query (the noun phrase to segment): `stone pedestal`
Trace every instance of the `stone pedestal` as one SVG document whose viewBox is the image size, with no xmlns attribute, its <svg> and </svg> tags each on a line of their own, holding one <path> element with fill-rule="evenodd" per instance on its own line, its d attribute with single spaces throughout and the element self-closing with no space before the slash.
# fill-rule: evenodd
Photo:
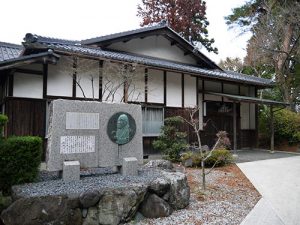
<svg viewBox="0 0 300 225">
<path fill-rule="evenodd" d="M 138 162 L 137 158 L 133 157 L 129 157 L 127 158 L 123 158 L 122 165 L 122 169 L 121 169 L 123 177 L 124 176 L 137 176 L 138 174 Z"/>
<path fill-rule="evenodd" d="M 66 181 L 79 181 L 80 179 L 80 165 L 79 161 L 65 161 L 63 164 L 63 180 Z"/>
</svg>

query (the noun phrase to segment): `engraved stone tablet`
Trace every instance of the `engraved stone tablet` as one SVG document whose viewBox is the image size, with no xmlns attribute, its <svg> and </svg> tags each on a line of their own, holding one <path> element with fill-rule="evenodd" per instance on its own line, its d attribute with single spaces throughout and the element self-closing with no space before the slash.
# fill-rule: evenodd
<svg viewBox="0 0 300 225">
<path fill-rule="evenodd" d="M 60 145 L 60 153 L 63 154 L 86 153 L 96 152 L 95 151 L 95 136 L 61 136 Z"/>
<path fill-rule="evenodd" d="M 66 112 L 66 129 L 99 129 L 99 113 L 84 113 L 70 112 Z"/>
</svg>

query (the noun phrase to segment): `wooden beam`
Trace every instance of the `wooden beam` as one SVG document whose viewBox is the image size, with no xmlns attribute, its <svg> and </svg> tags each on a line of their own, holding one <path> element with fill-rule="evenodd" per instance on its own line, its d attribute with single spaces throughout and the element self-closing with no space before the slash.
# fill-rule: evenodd
<svg viewBox="0 0 300 225">
<path fill-rule="evenodd" d="M 48 71 L 48 64 L 43 64 L 43 98 L 46 99 L 47 95 L 47 87 Z"/>
<path fill-rule="evenodd" d="M 13 86 L 14 79 L 14 75 L 12 72 L 10 75 L 9 73 L 8 81 L 8 85 L 9 83 L 8 88 L 8 96 L 13 96 L 13 88 L 14 84 Z"/>
<path fill-rule="evenodd" d="M 102 94 L 103 88 L 102 90 L 103 80 L 103 60 L 100 60 L 99 63 L 99 98 L 101 102 L 102 100 L 102 96 L 103 98 Z"/>
<path fill-rule="evenodd" d="M 145 86 L 144 90 L 145 94 L 145 103 L 149 102 L 148 101 L 148 70 L 149 69 L 145 68 L 144 81 Z"/>
<path fill-rule="evenodd" d="M 43 71 L 36 70 L 30 69 L 23 69 L 19 68 L 21 69 L 16 69 L 15 72 L 27 74 L 39 75 L 43 75 Z"/>
<path fill-rule="evenodd" d="M 184 108 L 184 75 L 182 72 L 181 77 L 181 85 L 182 87 L 181 86 L 182 96 L 182 108 Z"/>
<path fill-rule="evenodd" d="M 167 103 L 167 92 L 166 88 L 167 84 L 167 73 L 168 72 L 164 71 L 164 104 L 166 107 Z"/>
<path fill-rule="evenodd" d="M 73 60 L 73 67 L 72 65 L 73 71 L 73 82 L 72 86 L 73 84 L 72 89 L 72 97 L 76 98 L 76 89 L 77 83 L 76 85 L 77 77 L 77 57 L 74 57 Z"/>
</svg>

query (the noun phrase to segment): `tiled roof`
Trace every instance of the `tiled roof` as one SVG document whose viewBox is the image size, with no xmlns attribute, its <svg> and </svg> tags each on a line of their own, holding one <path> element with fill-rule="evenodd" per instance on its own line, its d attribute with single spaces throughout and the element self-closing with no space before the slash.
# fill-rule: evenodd
<svg viewBox="0 0 300 225">
<path fill-rule="evenodd" d="M 44 38 L 39 36 L 32 35 L 39 38 L 32 43 L 28 42 L 30 40 L 30 36 L 28 33 L 27 36 L 28 40 L 27 39 L 26 45 L 31 45 L 37 48 L 52 49 L 56 52 L 65 52 L 78 54 L 100 58 L 105 59 L 109 59 L 118 61 L 122 61 L 130 63 L 136 63 L 145 65 L 151 67 L 161 68 L 165 69 L 174 70 L 185 73 L 189 73 L 197 76 L 230 81 L 251 84 L 261 86 L 273 86 L 273 82 L 271 80 L 242 74 L 233 72 L 212 70 L 205 69 L 195 66 L 183 64 L 178 63 L 171 61 L 148 57 L 135 55 L 131 54 L 112 51 L 102 50 L 100 48 L 92 47 L 81 45 L 76 42 L 65 41 L 65 40 L 60 43 L 58 43 L 57 39 Z"/>
<path fill-rule="evenodd" d="M 12 44 L 10 43 L 0 42 L 0 62 L 6 60 L 13 59 L 19 57 L 20 54 L 23 48 L 21 45 Z"/>
</svg>

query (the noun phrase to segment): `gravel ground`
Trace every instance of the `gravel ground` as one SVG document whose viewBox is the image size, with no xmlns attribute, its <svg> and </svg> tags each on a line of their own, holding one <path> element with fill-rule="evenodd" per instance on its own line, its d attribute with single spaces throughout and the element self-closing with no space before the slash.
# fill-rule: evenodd
<svg viewBox="0 0 300 225">
<path fill-rule="evenodd" d="M 60 180 L 57 173 L 43 171 L 45 172 L 40 172 L 39 179 L 40 182 L 34 183 L 29 183 L 22 185 L 15 186 L 13 187 L 17 196 L 15 197 L 32 197 L 36 196 L 57 195 L 64 195 L 72 196 L 94 188 L 113 188 L 111 187 L 119 188 L 146 185 L 153 180 L 160 176 L 160 174 L 158 171 L 150 169 L 141 169 L 139 172 L 139 176 L 123 176 L 120 174 L 114 174 L 113 170 L 101 169 L 89 169 L 91 170 L 81 171 L 81 177 L 80 181 L 76 181 L 64 182 L 61 178 Z"/>
<path fill-rule="evenodd" d="M 255 205 L 260 198 L 259 194 L 248 180 L 238 168 L 236 165 L 231 165 L 226 167 L 215 169 L 207 176 L 207 191 L 203 192 L 199 187 L 201 187 L 200 169 L 187 169 L 186 172 L 191 190 L 191 195 L 190 204 L 188 208 L 174 212 L 170 217 L 154 219 L 145 219 L 138 222 L 134 221 L 129 224 L 152 225 L 179 225 L 183 224 L 188 225 L 209 224 L 214 225 L 231 225 L 240 224 L 242 221 Z"/>
</svg>

